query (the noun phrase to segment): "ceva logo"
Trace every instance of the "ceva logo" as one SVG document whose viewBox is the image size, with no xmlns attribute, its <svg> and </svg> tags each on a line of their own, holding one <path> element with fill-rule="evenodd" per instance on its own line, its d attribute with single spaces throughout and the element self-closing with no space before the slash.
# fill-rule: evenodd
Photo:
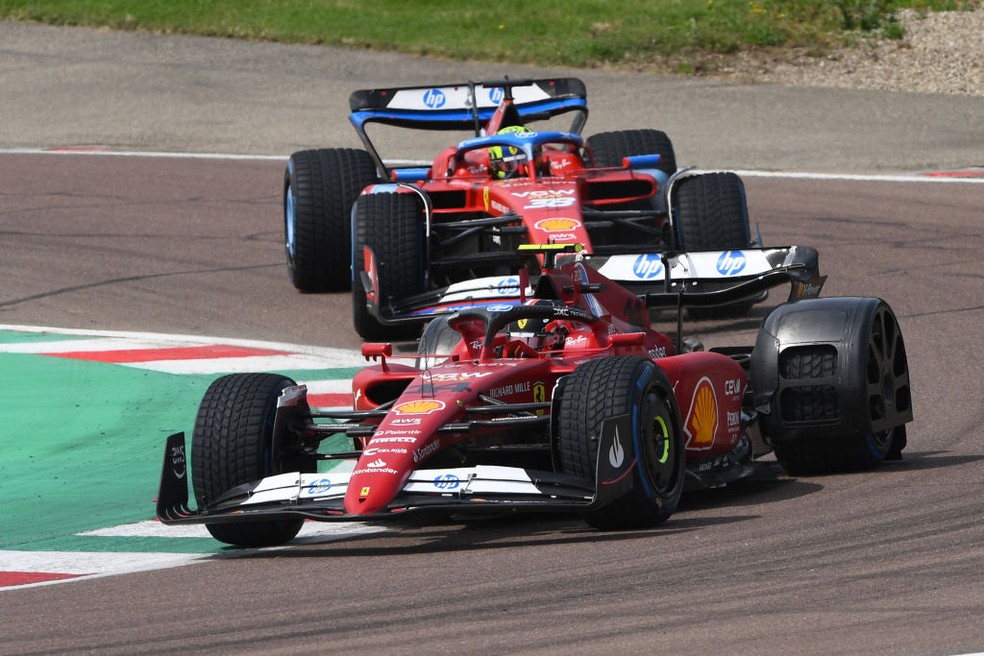
<svg viewBox="0 0 984 656">
<path fill-rule="evenodd" d="M 426 107 L 433 109 L 437 109 L 443 106 L 446 101 L 446 95 L 438 89 L 429 89 L 424 93 L 423 100 Z"/>
<path fill-rule="evenodd" d="M 734 276 L 741 272 L 745 267 L 747 260 L 742 251 L 728 251 L 721 254 L 717 261 L 717 269 L 719 273 L 725 276 Z"/>
<path fill-rule="evenodd" d="M 663 272 L 663 264 L 659 254 L 652 253 L 644 254 L 637 257 L 633 265 L 633 273 L 637 278 L 644 279 L 651 279 L 656 277 Z"/>
</svg>

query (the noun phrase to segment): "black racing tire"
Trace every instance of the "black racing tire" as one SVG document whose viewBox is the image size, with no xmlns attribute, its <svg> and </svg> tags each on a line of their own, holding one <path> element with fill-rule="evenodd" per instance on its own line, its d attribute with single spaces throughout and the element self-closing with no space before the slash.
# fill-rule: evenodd
<svg viewBox="0 0 984 656">
<path fill-rule="evenodd" d="M 910 380 L 904 343 L 895 314 L 885 302 L 875 298 L 823 298 L 782 305 L 772 312 L 760 330 L 751 364 L 751 380 L 756 406 L 770 408 L 761 418 L 763 433 L 770 443 L 780 464 L 791 476 L 867 470 L 883 461 L 900 459 L 906 440 L 906 423 L 912 420 Z"/>
<path fill-rule="evenodd" d="M 581 513 L 588 525 L 603 530 L 620 530 L 652 527 L 668 519 L 677 507 L 684 487 L 685 473 L 685 445 L 680 416 L 672 390 L 662 371 L 651 360 L 631 355 L 587 361 L 565 379 L 557 406 L 556 437 L 558 463 L 560 471 L 595 481 L 599 442 L 604 419 L 625 414 L 637 417 L 632 440 L 636 463 L 632 470 L 633 484 L 630 492 L 599 509 Z"/>
<path fill-rule="evenodd" d="M 285 388 L 295 385 L 294 380 L 275 374 L 249 373 L 226 375 L 215 380 L 206 391 L 198 409 L 192 436 L 191 457 L 192 482 L 198 507 L 204 508 L 231 489 L 283 471 L 282 455 L 273 453 L 272 437 L 277 400 Z M 228 544 L 244 547 L 261 547 L 281 544 L 295 538 L 303 523 L 303 518 L 298 519 L 212 524 L 205 525 L 215 539 Z M 317 461 L 313 458 L 302 462 L 297 459 L 290 463 L 291 471 L 316 472 Z"/>
<path fill-rule="evenodd" d="M 677 169 L 676 159 L 672 142 L 665 132 L 652 129 L 637 129 L 599 133 L 589 136 L 586 140 L 586 144 L 593 157 L 595 167 L 620 167 L 625 156 L 660 154 L 661 158 L 657 168 L 671 176 Z"/>
<path fill-rule="evenodd" d="M 462 339 L 461 334 L 449 325 L 449 316 L 444 315 L 433 319 L 426 325 L 418 343 L 417 350 L 418 357 L 415 362 L 417 368 L 425 369 L 447 361 L 448 356 Z"/>
<path fill-rule="evenodd" d="M 302 292 L 334 292 L 347 290 L 351 280 L 351 214 L 352 204 L 365 187 L 377 180 L 374 162 L 366 151 L 355 149 L 318 149 L 295 152 L 289 159 L 284 176 L 283 191 L 283 206 L 286 256 L 288 273 L 293 285 Z"/>
<path fill-rule="evenodd" d="M 425 291 L 425 277 L 426 255 L 424 245 L 424 218 L 421 200 L 415 193 L 381 192 L 360 196 L 355 205 L 355 248 L 353 258 L 355 276 L 352 283 L 353 321 L 357 333 L 364 339 L 370 341 L 398 341 L 416 339 L 420 333 L 420 324 L 412 322 L 395 325 L 383 325 L 368 311 L 366 293 L 360 277 L 364 266 L 363 245 L 369 245 L 375 256 L 378 279 L 375 286 L 386 297 L 377 299 L 380 303 L 386 303 L 388 299 L 402 299 Z"/>
<path fill-rule="evenodd" d="M 737 251 L 750 247 L 751 238 L 744 184 L 739 176 L 731 172 L 716 172 L 684 177 L 675 183 L 673 193 L 676 201 L 672 204 L 674 215 L 674 248 L 690 251 Z M 719 307 L 699 308 L 688 308 L 688 316 L 693 319 L 714 319 L 745 315 L 758 302 L 766 299 L 767 292 L 755 297 Z"/>
<path fill-rule="evenodd" d="M 749 247 L 751 240 L 746 197 L 743 181 L 734 172 L 715 172 L 683 177 L 674 184 L 673 192 L 675 199 L 673 205 L 676 243 L 674 248 L 690 251 L 740 250 Z"/>
</svg>

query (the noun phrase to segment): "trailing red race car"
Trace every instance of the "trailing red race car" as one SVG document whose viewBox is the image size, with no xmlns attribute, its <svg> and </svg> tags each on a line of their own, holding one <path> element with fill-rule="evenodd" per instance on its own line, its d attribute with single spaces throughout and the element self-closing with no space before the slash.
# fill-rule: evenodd
<svg viewBox="0 0 984 656">
<path fill-rule="evenodd" d="M 520 244 L 579 243 L 592 255 L 631 257 L 637 263 L 615 279 L 639 294 L 651 287 L 660 252 L 671 250 L 743 250 L 758 243 L 750 231 L 743 183 L 735 173 L 678 170 L 672 142 L 663 131 L 637 129 L 580 136 L 588 114 L 584 84 L 575 78 L 473 82 L 433 87 L 409 87 L 355 91 L 350 98 L 350 118 L 366 149 L 318 149 L 293 153 L 284 177 L 284 219 L 288 269 L 294 285 L 302 291 L 336 291 L 352 288 L 355 330 L 366 339 L 406 339 L 418 336 L 421 321 L 396 325 L 382 323 L 368 309 L 364 246 L 374 250 L 377 272 L 389 297 L 380 302 L 401 304 L 413 296 L 479 277 L 515 275 L 520 264 L 515 251 Z M 470 130 L 473 136 L 445 148 L 426 166 L 388 167 L 366 132 L 372 124 L 445 132 Z"/>
<path fill-rule="evenodd" d="M 698 270 L 716 254 L 684 253 L 664 256 L 664 291 L 637 296 L 605 277 L 572 244 L 524 248 L 531 257 L 520 273 L 516 303 L 470 307 L 434 318 L 425 331 L 413 362 L 398 363 L 389 344 L 364 344 L 362 353 L 379 362 L 354 376 L 352 411 L 314 411 L 308 406 L 305 388 L 277 374 L 235 374 L 216 379 L 202 399 L 191 440 L 190 469 L 197 510 L 190 510 L 184 434 L 171 435 L 166 445 L 157 514 L 164 524 L 203 522 L 219 541 L 242 546 L 274 545 L 293 539 L 305 519 L 383 521 L 421 513 L 579 512 L 592 527 L 615 529 L 655 526 L 672 515 L 686 486 L 718 486 L 757 473 L 756 458 L 773 451 L 781 465 L 792 474 L 862 469 L 901 456 L 912 411 L 906 352 L 898 323 L 889 305 L 877 298 L 817 298 L 823 283 L 814 249 L 790 247 L 748 252 L 761 269 L 724 290 L 694 291 L 687 279 L 673 280 L 673 271 Z M 709 306 L 746 297 L 789 281 L 791 299 L 768 314 L 754 345 L 704 350 L 696 339 L 667 336 L 648 327 L 647 308 Z"/>
</svg>

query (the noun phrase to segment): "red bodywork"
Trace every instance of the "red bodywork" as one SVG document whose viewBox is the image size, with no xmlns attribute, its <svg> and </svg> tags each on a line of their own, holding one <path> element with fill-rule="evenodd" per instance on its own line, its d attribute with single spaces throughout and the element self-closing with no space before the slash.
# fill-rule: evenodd
<svg viewBox="0 0 984 656">
<path fill-rule="evenodd" d="M 498 179 L 491 168 L 487 144 L 469 149 L 459 145 L 446 148 L 436 156 L 424 179 L 414 181 L 432 202 L 432 222 L 453 221 L 465 216 L 501 217 L 516 216 L 509 226 L 523 226 L 522 238 L 517 243 L 540 244 L 581 244 L 588 255 L 594 252 L 583 214 L 584 210 L 634 202 L 651 202 L 661 190 L 651 170 L 637 172 L 627 168 L 594 168 L 579 135 L 568 133 L 543 133 L 556 135 L 558 139 L 538 146 L 536 161 L 522 165 L 517 176 L 509 179 Z M 496 135 L 505 116 L 514 111 L 512 99 L 504 99 L 485 128 L 485 135 Z M 373 193 L 377 184 L 364 189 L 363 194 Z M 653 216 L 657 223 L 664 221 L 665 216 Z M 414 193 L 405 187 L 400 193 Z"/>
<path fill-rule="evenodd" d="M 370 410 L 392 402 L 358 460 L 343 504 L 347 515 L 369 515 L 382 512 L 406 484 L 409 476 L 431 457 L 461 443 L 494 437 L 501 429 L 494 426 L 467 426 L 469 411 L 496 403 L 523 404 L 550 403 L 558 380 L 589 359 L 628 355 L 649 357 L 663 370 L 676 396 L 685 433 L 687 457 L 711 457 L 734 449 L 741 434 L 741 408 L 748 377 L 740 365 L 728 355 L 712 352 L 675 353 L 671 338 L 648 327 L 643 319 L 646 311 L 640 298 L 607 280 L 593 269 L 573 260 L 549 272 L 549 279 L 562 298 L 549 301 L 581 313 L 569 320 L 558 318 L 546 327 L 563 329 L 565 337 L 553 348 L 536 350 L 504 330 L 487 336 L 485 320 L 464 313 L 451 317 L 449 324 L 462 336 L 445 362 L 424 370 L 388 361 L 389 345 L 365 344 L 363 354 L 382 361 L 359 372 L 353 380 L 355 410 Z M 587 315 L 600 317 L 588 324 L 576 319 Z M 446 430 L 460 423 L 462 430 Z M 543 303 L 531 298 L 526 304 Z"/>
</svg>

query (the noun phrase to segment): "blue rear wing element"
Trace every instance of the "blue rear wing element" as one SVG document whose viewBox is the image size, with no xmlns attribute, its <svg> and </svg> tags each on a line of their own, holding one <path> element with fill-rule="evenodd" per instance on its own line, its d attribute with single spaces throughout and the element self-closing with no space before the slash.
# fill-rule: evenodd
<svg viewBox="0 0 984 656">
<path fill-rule="evenodd" d="M 473 124 L 476 119 L 487 121 L 505 98 L 511 98 L 521 118 L 533 119 L 546 118 L 567 112 L 579 110 L 587 111 L 586 89 L 582 81 L 576 78 L 471 82 L 438 86 L 424 86 L 361 90 L 353 92 L 350 96 L 350 109 L 353 123 L 358 127 L 368 121 L 380 121 L 422 129 L 456 129 Z"/>
<path fill-rule="evenodd" d="M 588 112 L 584 82 L 576 78 L 546 78 L 538 79 L 485 81 L 435 86 L 422 86 L 359 90 L 350 95 L 350 120 L 373 159 L 381 176 L 389 177 L 387 168 L 366 133 L 366 126 L 371 123 L 420 130 L 471 131 L 478 137 L 505 99 L 510 102 L 509 112 L 516 112 L 512 116 L 521 123 L 546 120 L 567 113 L 573 114 L 569 133 L 580 134 L 587 119 Z"/>
</svg>

